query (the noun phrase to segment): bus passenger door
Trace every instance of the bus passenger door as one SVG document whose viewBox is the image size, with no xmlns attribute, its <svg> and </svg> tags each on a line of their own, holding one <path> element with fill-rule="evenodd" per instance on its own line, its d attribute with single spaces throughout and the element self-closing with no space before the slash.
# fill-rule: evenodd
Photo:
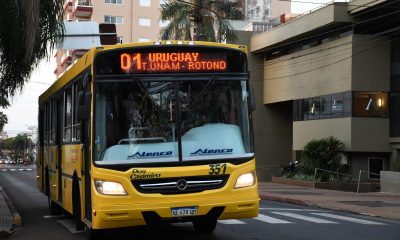
<svg viewBox="0 0 400 240">
<path fill-rule="evenodd" d="M 62 178 L 63 171 L 62 170 L 62 129 L 63 123 L 62 118 L 63 114 L 62 111 L 63 107 L 63 103 L 62 98 L 58 98 L 60 99 L 57 99 L 57 112 L 56 116 L 57 120 L 56 135 L 55 143 L 57 147 L 57 163 L 56 163 L 58 174 L 58 202 L 62 202 L 63 198 L 62 189 L 63 185 Z"/>
<path fill-rule="evenodd" d="M 91 188 L 91 178 L 90 169 L 91 165 L 90 150 L 90 120 L 86 121 L 83 121 L 81 127 L 82 125 L 82 138 L 84 149 L 84 180 L 85 192 L 84 190 L 85 198 L 85 218 L 91 221 L 92 219 L 92 215 Z"/>
</svg>

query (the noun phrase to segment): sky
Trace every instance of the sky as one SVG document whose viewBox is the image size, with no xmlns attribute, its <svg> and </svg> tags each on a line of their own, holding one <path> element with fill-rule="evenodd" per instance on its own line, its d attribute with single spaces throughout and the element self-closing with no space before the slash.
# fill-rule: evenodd
<svg viewBox="0 0 400 240">
<path fill-rule="evenodd" d="M 56 80 L 55 75 L 53 72 L 56 66 L 55 59 L 51 54 L 50 60 L 46 59 L 41 62 L 36 70 L 32 74 L 28 84 L 26 84 L 24 88 L 20 93 L 15 95 L 10 101 L 11 105 L 8 109 L 0 109 L 2 111 L 8 116 L 8 124 L 5 125 L 4 130 L 10 136 L 14 136 L 20 133 L 28 133 L 32 131 L 29 127 L 32 126 L 37 126 L 38 106 L 38 96 L 42 93 Z M 291 9 L 292 13 L 297 13 L 299 14 L 307 12 L 320 6 L 325 3 L 333 1 L 331 0 L 293 0 L 292 2 Z M 338 0 L 338 2 L 342 2 L 346 0 Z"/>
</svg>

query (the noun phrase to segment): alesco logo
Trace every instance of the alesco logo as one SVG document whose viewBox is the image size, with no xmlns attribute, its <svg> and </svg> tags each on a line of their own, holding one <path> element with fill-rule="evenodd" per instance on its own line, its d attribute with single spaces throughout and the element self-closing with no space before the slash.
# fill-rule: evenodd
<svg viewBox="0 0 400 240">
<path fill-rule="evenodd" d="M 211 155 L 227 154 L 231 154 L 233 153 L 233 149 L 229 148 L 230 149 L 199 149 L 196 151 L 192 153 L 189 154 L 192 156 Z"/>
<path fill-rule="evenodd" d="M 150 158 L 167 157 L 172 156 L 172 151 L 166 151 L 162 152 L 137 152 L 132 155 L 129 155 L 128 158 L 132 158 L 136 159 L 141 158 Z"/>
</svg>

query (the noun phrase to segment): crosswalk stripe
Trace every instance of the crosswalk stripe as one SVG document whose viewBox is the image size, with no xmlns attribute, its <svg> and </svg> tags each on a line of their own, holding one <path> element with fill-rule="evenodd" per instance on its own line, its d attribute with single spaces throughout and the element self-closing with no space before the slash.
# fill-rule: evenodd
<svg viewBox="0 0 400 240">
<path fill-rule="evenodd" d="M 7 171 L 7 169 L 2 169 L 3 172 Z"/>
<path fill-rule="evenodd" d="M 362 219 L 360 219 L 349 217 L 337 215 L 326 213 L 312 213 L 312 214 L 325 217 L 330 218 L 347 221 L 361 224 L 374 225 L 386 225 L 386 224 L 378 222 L 371 221 Z"/>
<path fill-rule="evenodd" d="M 272 212 L 272 213 L 285 216 L 294 218 L 306 221 L 317 223 L 337 224 L 339 223 L 335 222 L 318 218 L 306 216 L 298 214 L 286 212 Z"/>
<path fill-rule="evenodd" d="M 16 171 L 16 169 L 10 169 L 10 171 Z"/>
<path fill-rule="evenodd" d="M 19 169 L 19 171 L 24 171 L 26 169 Z"/>
<path fill-rule="evenodd" d="M 275 218 L 261 214 L 260 214 L 255 218 L 253 218 L 260 221 L 269 223 L 274 224 L 283 224 L 292 223 L 284 220 L 283 220 Z"/>
<path fill-rule="evenodd" d="M 233 219 L 229 219 L 231 220 L 219 220 L 220 223 L 225 224 L 231 225 L 234 224 L 247 224 L 244 222 L 239 220 Z"/>
<path fill-rule="evenodd" d="M 25 170 L 29 171 L 33 170 L 29 168 Z"/>
</svg>

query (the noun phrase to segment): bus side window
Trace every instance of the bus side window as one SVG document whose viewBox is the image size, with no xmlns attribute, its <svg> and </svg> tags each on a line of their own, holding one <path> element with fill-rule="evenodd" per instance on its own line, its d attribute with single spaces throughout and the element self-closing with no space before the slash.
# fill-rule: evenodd
<svg viewBox="0 0 400 240">
<path fill-rule="evenodd" d="M 72 91 L 71 87 L 68 87 L 64 92 L 64 136 L 63 134 L 64 138 L 63 137 L 64 142 L 71 142 L 72 134 Z"/>
<path fill-rule="evenodd" d="M 79 91 L 82 91 L 82 82 L 80 78 L 79 80 L 74 83 L 73 86 L 73 114 L 72 133 L 72 141 L 75 142 L 80 142 L 81 140 L 81 127 L 80 123 L 77 119 L 78 98 L 78 96 Z"/>
</svg>

